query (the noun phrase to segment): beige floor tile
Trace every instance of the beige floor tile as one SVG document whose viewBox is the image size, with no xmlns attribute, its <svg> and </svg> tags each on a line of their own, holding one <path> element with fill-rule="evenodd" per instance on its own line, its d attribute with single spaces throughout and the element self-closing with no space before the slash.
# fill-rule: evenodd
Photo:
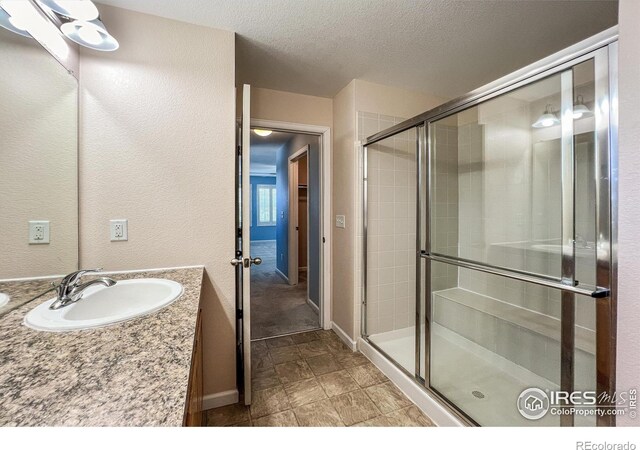
<svg viewBox="0 0 640 450">
<path fill-rule="evenodd" d="M 336 360 L 343 368 L 353 367 L 365 364 L 370 361 L 362 354 L 358 352 L 350 352 L 344 352 L 338 353 L 333 355 Z"/>
<path fill-rule="evenodd" d="M 252 425 L 250 421 L 247 421 L 236 424 L 230 425 L 228 426 L 232 427 L 251 427 Z"/>
<path fill-rule="evenodd" d="M 333 330 L 317 330 L 316 333 L 320 339 L 328 339 L 339 338 L 335 333 Z"/>
<path fill-rule="evenodd" d="M 274 364 L 277 364 L 285 362 L 298 360 L 301 359 L 301 355 L 296 345 L 292 345 L 290 346 L 273 348 L 268 351 Z"/>
<path fill-rule="evenodd" d="M 256 353 L 251 355 L 252 371 L 260 372 L 270 368 L 273 368 L 274 364 L 268 352 L 264 353 Z"/>
<path fill-rule="evenodd" d="M 258 369 L 254 367 L 252 367 L 252 378 L 253 380 L 257 379 L 266 378 L 274 376 L 277 376 L 274 366 L 269 367 L 261 369 Z"/>
<path fill-rule="evenodd" d="M 365 391 L 367 394 L 384 415 L 391 412 L 411 405 L 411 402 L 390 382 L 377 385 L 366 388 Z"/>
<path fill-rule="evenodd" d="M 333 354 L 348 353 L 354 352 L 344 344 L 341 340 L 336 340 L 328 339 L 324 341 L 327 347 L 329 352 Z"/>
<path fill-rule="evenodd" d="M 361 389 L 331 398 L 331 403 L 338 413 L 346 426 L 365 421 L 381 415 L 379 411 L 366 394 Z"/>
<path fill-rule="evenodd" d="M 287 393 L 291 407 L 294 408 L 318 401 L 327 398 L 327 396 L 321 386 L 314 377 L 284 385 L 285 392 Z"/>
<path fill-rule="evenodd" d="M 329 353 L 329 349 L 326 342 L 323 340 L 317 340 L 297 345 L 301 353 L 303 358 L 309 358 Z"/>
<path fill-rule="evenodd" d="M 332 372 L 334 372 L 342 369 L 342 367 L 330 353 L 322 355 L 306 359 L 306 360 L 314 374 L 317 376 Z"/>
<path fill-rule="evenodd" d="M 279 377 L 275 374 L 275 370 L 273 370 L 273 375 L 269 376 L 261 377 L 252 379 L 252 389 L 255 391 L 262 390 L 273 387 L 281 385 Z"/>
<path fill-rule="evenodd" d="M 206 426 L 227 426 L 249 421 L 249 410 L 246 406 L 239 404 L 235 404 L 209 410 L 206 413 Z"/>
<path fill-rule="evenodd" d="M 261 340 L 259 341 L 255 341 L 251 343 L 251 349 L 252 353 L 265 352 L 266 352 L 268 348 L 265 340 Z"/>
<path fill-rule="evenodd" d="M 250 408 L 250 414 L 253 419 L 290 409 L 290 406 L 287 395 L 282 386 L 275 386 L 277 387 L 269 388 L 264 390 L 256 391 L 253 396 Z"/>
<path fill-rule="evenodd" d="M 372 363 L 365 363 L 365 364 L 348 368 L 346 369 L 358 384 L 360 387 L 364 388 L 385 382 L 388 380 Z"/>
<path fill-rule="evenodd" d="M 294 343 L 297 344 L 308 343 L 306 342 L 314 341 L 319 339 L 317 332 L 313 331 L 309 332 L 308 332 L 296 334 L 291 336 Z"/>
<path fill-rule="evenodd" d="M 269 348 L 275 348 L 288 346 L 295 345 L 291 336 L 281 336 L 283 337 L 279 337 L 266 340 L 267 346 Z"/>
<path fill-rule="evenodd" d="M 353 391 L 358 390 L 359 386 L 346 370 L 342 370 L 317 377 L 317 379 L 323 388 L 327 396 L 331 397 Z"/>
<path fill-rule="evenodd" d="M 395 426 L 389 418 L 385 416 L 378 416 L 378 417 L 362 422 L 352 425 L 355 427 L 390 427 Z"/>
<path fill-rule="evenodd" d="M 427 427 L 434 426 L 431 420 L 414 405 L 391 412 L 386 415 L 392 426 L 403 427 Z"/>
<path fill-rule="evenodd" d="M 306 362 L 307 361 L 302 360 L 287 362 L 275 365 L 275 369 L 278 376 L 283 384 L 290 383 L 313 377 L 313 373 Z"/>
<path fill-rule="evenodd" d="M 273 414 L 256 419 L 253 423 L 253 427 L 294 427 L 298 426 L 297 420 L 292 410 L 285 411 Z"/>
<path fill-rule="evenodd" d="M 300 426 L 313 427 L 320 427 L 343 426 L 344 425 L 339 415 L 328 399 L 309 404 L 296 408 L 293 410 Z"/>
</svg>

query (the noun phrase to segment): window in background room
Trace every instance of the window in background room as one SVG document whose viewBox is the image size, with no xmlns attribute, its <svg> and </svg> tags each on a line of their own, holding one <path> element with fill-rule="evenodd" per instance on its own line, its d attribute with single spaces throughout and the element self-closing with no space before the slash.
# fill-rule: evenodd
<svg viewBox="0 0 640 450">
<path fill-rule="evenodd" d="M 258 217 L 257 224 L 259 226 L 276 226 L 276 185 L 257 185 L 257 213 Z"/>
</svg>

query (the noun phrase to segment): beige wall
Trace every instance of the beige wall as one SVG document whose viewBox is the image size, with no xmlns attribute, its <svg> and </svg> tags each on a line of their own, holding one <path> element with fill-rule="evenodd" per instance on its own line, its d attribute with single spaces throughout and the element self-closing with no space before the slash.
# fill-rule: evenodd
<svg viewBox="0 0 640 450">
<path fill-rule="evenodd" d="M 356 131 L 355 116 L 355 79 L 339 92 L 333 99 L 333 113 L 332 182 L 332 201 L 333 217 L 340 215 L 346 215 L 346 228 L 333 228 L 332 239 L 332 320 L 353 339 L 356 335 L 353 304 L 355 296 L 354 287 L 355 266 L 354 255 L 355 230 L 354 201 L 354 185 L 357 174 L 356 167 L 355 135 Z"/>
<path fill-rule="evenodd" d="M 410 118 L 428 110 L 444 102 L 446 99 L 437 96 L 390 86 L 383 85 L 362 80 L 355 80 L 355 105 L 356 111 L 380 114 L 390 116 Z"/>
<path fill-rule="evenodd" d="M 234 272 L 228 261 L 234 253 L 234 149 L 235 143 L 234 34 L 101 5 L 101 17 L 120 42 L 120 49 L 113 53 L 83 51 L 81 55 L 80 196 L 81 266 L 87 267 L 101 266 L 108 270 L 119 270 L 204 264 L 207 275 L 203 289 L 204 355 L 205 395 L 235 389 L 235 315 Z M 109 242 L 109 219 L 129 219 L 129 241 Z"/>
<path fill-rule="evenodd" d="M 252 87 L 251 94 L 251 118 L 256 119 L 269 120 L 331 127 L 333 123 L 332 99 L 299 94 L 268 89 Z M 242 111 L 239 107 L 237 111 Z"/>
<path fill-rule="evenodd" d="M 3 30 L 0 34 L 0 52 L 7 63 L 0 65 L 0 96 L 2 103 L 0 110 L 0 213 L 0 248 L 4 256 L 0 259 L 0 279 L 31 277 L 69 273 L 78 267 L 77 139 L 77 82 L 57 61 L 34 40 Z M 28 224 L 29 220 L 46 220 L 50 222 L 50 243 L 35 245 L 28 244 Z"/>
<path fill-rule="evenodd" d="M 334 98 L 333 200 L 334 216 L 340 214 L 346 216 L 346 229 L 334 228 L 333 242 L 333 320 L 339 326 L 352 338 L 356 338 L 360 331 L 360 306 L 362 275 L 361 271 L 362 263 L 362 182 L 361 152 L 356 141 L 359 135 L 357 113 L 362 112 L 377 114 L 384 122 L 386 116 L 391 117 L 391 124 L 396 117 L 409 118 L 443 103 L 445 99 L 431 95 L 359 80 L 354 80 Z"/>
<path fill-rule="evenodd" d="M 640 195 L 640 185 L 637 178 L 640 173 L 640 158 L 638 152 L 640 145 L 640 113 L 637 106 L 640 102 L 640 30 L 637 25 L 640 21 L 640 3 L 635 0 L 620 0 L 619 49 L 619 168 L 619 258 L 618 328 L 617 339 L 618 344 L 617 367 L 617 389 L 622 390 L 640 386 L 640 359 L 637 352 L 640 347 L 640 307 L 638 303 L 638 294 L 640 290 L 640 265 L 637 258 L 640 253 L 640 241 L 637 234 L 640 229 L 640 211 L 637 206 Z M 638 421 L 625 416 L 618 419 L 618 425 L 638 426 Z"/>
</svg>

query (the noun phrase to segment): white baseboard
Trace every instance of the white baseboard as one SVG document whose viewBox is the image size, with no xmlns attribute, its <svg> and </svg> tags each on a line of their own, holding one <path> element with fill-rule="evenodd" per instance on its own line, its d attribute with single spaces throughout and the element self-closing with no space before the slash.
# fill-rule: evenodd
<svg viewBox="0 0 640 450">
<path fill-rule="evenodd" d="M 465 424 L 413 380 L 365 341 L 361 337 L 358 340 L 358 349 L 381 371 L 410 399 L 438 426 L 459 427 L 464 427 Z"/>
<path fill-rule="evenodd" d="M 340 328 L 335 322 L 331 322 L 331 328 L 343 341 L 352 351 L 356 351 L 357 350 L 357 346 L 356 341 L 352 340 L 345 331 Z"/>
<path fill-rule="evenodd" d="M 239 400 L 239 394 L 238 390 L 229 390 L 213 394 L 205 395 L 203 398 L 203 410 L 207 410 L 229 405 L 237 403 Z"/>
<path fill-rule="evenodd" d="M 289 283 L 289 281 L 288 277 L 277 268 L 275 270 L 276 274 L 283 278 L 286 283 Z"/>
<path fill-rule="evenodd" d="M 319 306 L 316 305 L 311 299 L 307 298 L 307 301 L 308 305 L 318 313 L 319 313 Z"/>
</svg>

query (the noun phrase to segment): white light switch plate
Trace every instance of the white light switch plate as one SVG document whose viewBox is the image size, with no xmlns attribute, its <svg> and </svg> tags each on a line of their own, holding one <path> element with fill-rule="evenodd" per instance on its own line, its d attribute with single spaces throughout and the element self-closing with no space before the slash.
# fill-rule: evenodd
<svg viewBox="0 0 640 450">
<path fill-rule="evenodd" d="M 128 241 L 128 219 L 119 219 L 117 220 L 110 220 L 110 241 Z"/>
<path fill-rule="evenodd" d="M 29 244 L 50 244 L 50 221 L 29 221 Z"/>
<path fill-rule="evenodd" d="M 335 226 L 338 228 L 345 228 L 346 226 L 346 219 L 344 215 L 336 215 L 336 222 Z"/>
</svg>

